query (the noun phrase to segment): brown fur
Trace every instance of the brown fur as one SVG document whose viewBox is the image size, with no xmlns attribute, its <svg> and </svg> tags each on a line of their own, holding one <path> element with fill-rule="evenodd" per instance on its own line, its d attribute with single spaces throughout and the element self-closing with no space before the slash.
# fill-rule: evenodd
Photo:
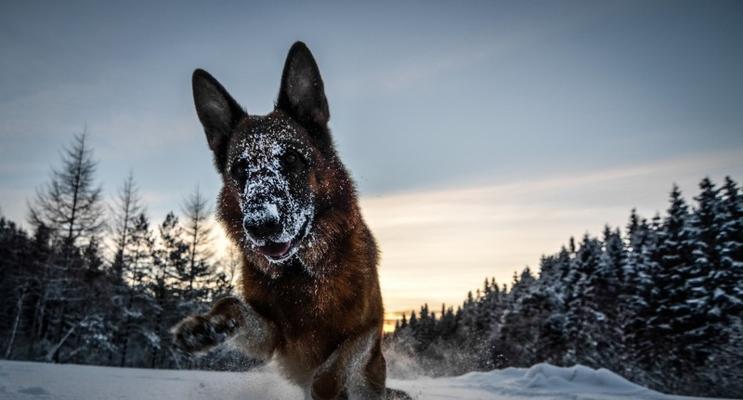
<svg viewBox="0 0 743 400">
<path fill-rule="evenodd" d="M 326 123 L 329 116 L 320 80 L 320 96 L 315 108 L 303 113 L 304 104 L 293 105 L 281 94 L 275 111 L 265 117 L 248 117 L 246 113 L 235 121 L 234 132 L 251 132 L 257 125 L 279 121 L 288 121 L 297 127 L 293 141 L 300 142 L 311 158 L 305 182 L 315 200 L 315 216 L 308 236 L 299 247 L 295 260 L 279 266 L 271 263 L 262 255 L 245 246 L 245 235 L 239 195 L 241 190 L 225 171 L 229 162 L 229 151 L 241 137 L 232 133 L 229 144 L 208 130 L 223 120 L 214 122 L 199 112 L 224 183 L 218 201 L 218 216 L 229 237 L 242 251 L 242 299 L 229 298 L 219 301 L 207 315 L 188 317 L 174 328 L 177 343 L 189 351 L 202 351 L 231 337 L 246 351 L 259 358 L 275 358 L 287 377 L 303 387 L 313 399 L 367 398 L 376 399 L 384 396 L 386 370 L 381 348 L 383 309 L 377 273 L 377 249 L 374 238 L 361 217 L 355 189 L 349 176 L 333 149 Z M 290 62 L 288 58 L 282 83 L 283 92 Z"/>
<path fill-rule="evenodd" d="M 378 330 L 377 340 L 381 339 L 383 316 L 382 300 L 377 275 L 377 251 L 373 237 L 360 216 L 354 191 L 346 186 L 342 200 L 348 204 L 337 209 L 331 205 L 315 219 L 313 230 L 315 237 L 321 238 L 304 257 L 307 267 L 316 273 L 285 273 L 275 277 L 265 272 L 267 268 L 265 258 L 252 252 L 243 254 L 242 277 L 241 285 L 244 298 L 261 316 L 275 323 L 278 328 L 275 352 L 290 378 L 299 383 L 305 383 L 309 373 L 321 365 L 344 340 L 372 329 Z M 219 217 L 233 241 L 239 242 L 242 233 L 240 209 L 232 193 L 233 189 L 227 183 L 220 194 Z M 340 177 L 330 176 L 322 188 L 343 187 L 334 181 Z M 330 196 L 326 193 L 317 193 L 319 198 Z M 342 177 L 341 182 L 349 182 L 348 177 Z M 384 381 L 383 375 L 375 378 Z"/>
</svg>

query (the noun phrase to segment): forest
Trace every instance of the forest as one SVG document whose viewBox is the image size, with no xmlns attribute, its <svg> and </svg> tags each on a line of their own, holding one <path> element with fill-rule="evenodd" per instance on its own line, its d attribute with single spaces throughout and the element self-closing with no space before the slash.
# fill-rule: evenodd
<svg viewBox="0 0 743 400">
<path fill-rule="evenodd" d="M 556 254 L 543 256 L 537 272 L 527 267 L 507 285 L 486 279 L 482 288 L 468 294 L 462 305 L 430 309 L 428 304 L 405 315 L 385 341 L 390 361 L 406 357 L 427 375 L 439 376 L 513 366 L 526 367 L 543 361 L 562 366 L 577 364 L 606 368 L 640 384 L 669 393 L 735 397 L 743 395 L 743 193 L 730 176 L 718 185 L 705 177 L 691 205 L 674 185 L 666 212 L 647 219 L 632 211 L 624 229 L 606 227 L 600 238 L 586 235 L 579 240 L 572 239 Z M 180 212 L 169 212 L 163 221 L 151 222 L 133 176 L 124 177 L 114 201 L 106 201 L 96 180 L 97 161 L 83 133 L 62 152 L 62 160 L 28 205 L 27 228 L 0 216 L 0 357 L 7 359 L 153 368 L 247 370 L 258 364 L 226 345 L 200 358 L 184 354 L 172 345 L 169 329 L 185 315 L 205 310 L 213 300 L 233 292 L 240 259 L 233 251 L 222 257 L 215 256 L 209 203 L 197 189 L 184 200 Z"/>
<path fill-rule="evenodd" d="M 204 357 L 194 357 L 178 351 L 172 344 L 169 329 L 186 315 L 205 311 L 214 299 L 232 293 L 237 269 L 237 255 L 231 252 L 221 259 L 215 257 L 210 211 L 207 200 L 198 188 L 183 201 L 181 216 L 171 211 L 157 225 L 150 220 L 132 174 L 125 178 L 113 202 L 104 201 L 101 188 L 95 181 L 96 161 L 84 134 L 79 134 L 63 152 L 61 163 L 53 171 L 48 182 L 36 192 L 36 197 L 29 203 L 28 220 L 30 233 L 5 218 L 0 218 L 0 338 L 3 358 L 54 362 L 158 368 L 194 368 L 239 370 L 249 368 L 256 363 L 226 346 Z"/>
<path fill-rule="evenodd" d="M 720 188 L 707 178 L 703 179 L 693 205 L 688 205 L 677 186 L 672 187 L 667 211 L 648 220 L 631 211 L 625 230 L 606 226 L 600 238 L 585 234 L 578 242 L 572 238 L 555 254 L 541 257 L 538 272 L 525 267 L 508 286 L 486 278 L 482 288 L 468 293 L 464 303 L 456 308 L 442 304 L 439 312 L 426 305 L 402 317 L 388 343 L 389 347 L 413 360 L 428 375 L 447 375 L 509 367 L 527 367 L 543 361 L 562 366 L 581 364 L 596 368 L 606 368 L 642 385 L 667 393 L 740 398 L 743 394 L 743 198 L 737 183 L 728 176 Z"/>
</svg>

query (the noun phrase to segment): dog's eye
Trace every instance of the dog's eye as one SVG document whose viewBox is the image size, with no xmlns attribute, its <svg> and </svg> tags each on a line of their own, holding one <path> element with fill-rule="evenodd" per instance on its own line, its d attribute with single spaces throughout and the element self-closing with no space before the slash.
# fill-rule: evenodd
<svg viewBox="0 0 743 400">
<path fill-rule="evenodd" d="M 304 160 L 300 154 L 293 150 L 289 150 L 284 154 L 282 158 L 282 162 L 284 166 L 288 171 L 293 172 L 298 172 L 304 169 Z"/>
<path fill-rule="evenodd" d="M 245 182 L 247 177 L 247 161 L 241 159 L 234 162 L 233 163 L 230 170 L 230 175 L 236 182 L 241 183 Z"/>
</svg>

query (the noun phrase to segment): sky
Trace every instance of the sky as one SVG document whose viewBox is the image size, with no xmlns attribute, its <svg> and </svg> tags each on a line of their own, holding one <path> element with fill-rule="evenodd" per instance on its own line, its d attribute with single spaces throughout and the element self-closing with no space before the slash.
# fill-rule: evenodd
<svg viewBox="0 0 743 400">
<path fill-rule="evenodd" d="M 99 163 L 98 176 L 109 200 L 131 170 L 154 220 L 159 221 L 168 210 L 180 210 L 183 198 L 197 187 L 215 198 L 220 185 L 191 99 L 190 76 L 195 67 L 205 68 L 220 80 L 249 113 L 264 114 L 272 109 L 286 52 L 295 40 L 305 41 L 315 55 L 324 79 L 335 143 L 359 188 L 364 217 L 377 237 L 382 253 L 380 277 L 388 311 L 410 310 L 423 302 L 457 304 L 488 275 L 508 284 L 514 271 L 528 265 L 536 270 L 540 254 L 555 252 L 571 236 L 600 233 L 604 224 L 623 225 L 633 206 L 647 217 L 666 208 L 668 192 L 675 181 L 690 198 L 702 177 L 743 179 L 743 6 L 737 1 L 489 1 L 315 2 L 304 4 L 296 2 L 27 2 L 0 3 L 0 213 L 16 221 L 25 220 L 27 203 L 59 162 L 59 149 L 86 128 Z"/>
</svg>

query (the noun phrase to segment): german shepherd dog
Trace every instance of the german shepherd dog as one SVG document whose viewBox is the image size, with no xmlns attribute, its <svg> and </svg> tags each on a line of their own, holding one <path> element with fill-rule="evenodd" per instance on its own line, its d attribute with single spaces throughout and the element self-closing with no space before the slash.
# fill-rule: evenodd
<svg viewBox="0 0 743 400">
<path fill-rule="evenodd" d="M 218 200 L 218 216 L 229 237 L 242 252 L 241 288 L 243 298 L 231 297 L 218 300 L 208 314 L 188 316 L 173 328 L 175 343 L 187 352 L 203 352 L 229 339 L 250 356 L 265 360 L 275 358 L 285 376 L 303 388 L 307 399 L 357 399 L 410 398 L 403 393 L 385 388 L 386 368 L 381 348 L 383 308 L 376 266 L 378 254 L 374 238 L 362 219 L 353 182 L 335 151 L 328 125 L 330 114 L 318 66 L 305 44 L 297 42 L 291 48 L 286 59 L 274 111 L 264 116 L 249 115 L 208 72 L 198 69 L 193 73 L 193 93 L 196 109 L 223 184 Z"/>
</svg>

